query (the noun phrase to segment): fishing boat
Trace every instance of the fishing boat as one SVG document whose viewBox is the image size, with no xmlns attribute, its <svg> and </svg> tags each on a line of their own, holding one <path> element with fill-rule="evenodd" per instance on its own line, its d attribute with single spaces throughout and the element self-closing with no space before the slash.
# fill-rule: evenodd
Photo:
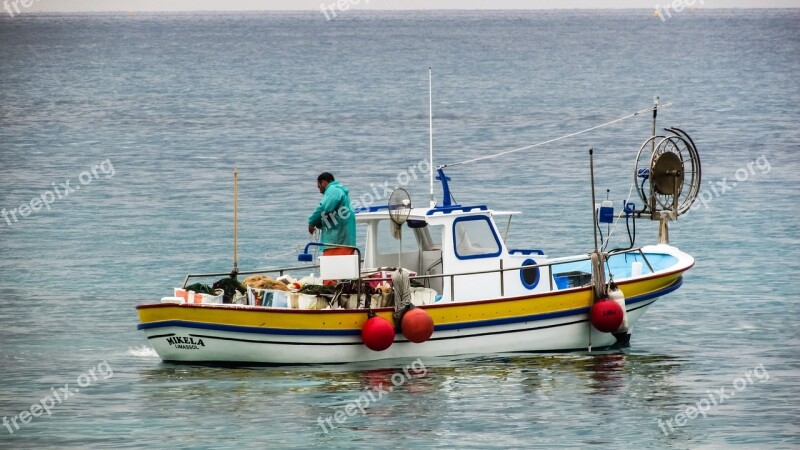
<svg viewBox="0 0 800 450">
<path fill-rule="evenodd" d="M 681 287 L 684 273 L 694 265 L 694 257 L 669 244 L 668 223 L 690 209 L 700 187 L 700 161 L 693 140 L 679 128 L 669 128 L 662 134 L 653 133 L 642 145 L 636 157 L 633 181 L 642 203 L 625 202 L 617 211 L 611 202 L 594 203 L 595 250 L 556 258 L 543 248 L 508 248 L 497 220 L 509 218 L 516 212 L 495 210 L 484 204 L 456 204 L 443 165 L 435 169 L 442 187 L 442 199 L 416 207 L 403 189 L 395 191 L 387 204 L 356 210 L 356 221 L 366 225 L 366 242 L 351 255 L 311 257 L 310 249 L 323 244 L 310 241 L 298 258 L 308 264 L 254 271 L 226 273 L 188 275 L 182 287 L 194 278 L 259 274 L 278 278 L 293 273 L 319 273 L 319 278 L 358 287 L 352 302 L 321 296 L 311 309 L 297 300 L 298 293 L 287 292 L 284 303 L 252 301 L 242 304 L 201 303 L 175 298 L 137 306 L 141 330 L 164 362 L 204 364 L 310 364 L 355 362 L 385 359 L 514 352 L 593 351 L 627 347 L 637 322 L 655 301 Z M 649 245 L 619 249 L 607 250 L 603 239 L 598 243 L 597 232 L 601 224 L 619 225 L 639 219 L 658 224 L 658 240 Z M 391 284 L 392 307 L 363 292 L 378 283 Z M 592 151 L 589 156 L 594 198 Z M 656 105 L 652 109 L 655 130 Z"/>
</svg>

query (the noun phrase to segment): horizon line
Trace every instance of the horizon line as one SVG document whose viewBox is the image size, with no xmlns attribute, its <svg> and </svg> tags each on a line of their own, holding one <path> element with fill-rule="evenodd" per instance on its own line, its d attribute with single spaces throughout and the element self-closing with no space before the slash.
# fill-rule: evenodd
<svg viewBox="0 0 800 450">
<path fill-rule="evenodd" d="M 520 12 L 537 11 L 654 11 L 659 5 L 651 7 L 633 8 L 628 7 L 584 8 L 500 8 L 442 8 L 420 9 L 353 9 L 346 12 L 351 13 L 392 12 L 436 12 L 445 11 L 449 12 L 470 11 L 516 11 Z M 63 10 L 33 10 L 25 11 L 24 14 L 50 14 L 57 13 L 61 14 L 92 13 L 183 13 L 206 12 L 238 13 L 267 12 L 319 12 L 319 9 L 287 9 L 276 8 L 272 9 L 203 9 L 177 10 L 132 10 L 128 9 L 88 10 L 67 11 Z M 687 9 L 695 12 L 705 10 L 800 10 L 800 6 L 795 7 L 777 6 L 767 6 L 749 7 L 745 6 L 711 7 L 704 6 Z"/>
</svg>

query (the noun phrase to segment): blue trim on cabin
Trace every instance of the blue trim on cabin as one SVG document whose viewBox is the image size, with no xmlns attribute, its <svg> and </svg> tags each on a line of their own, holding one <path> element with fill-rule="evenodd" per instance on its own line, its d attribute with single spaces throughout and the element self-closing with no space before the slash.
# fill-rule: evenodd
<svg viewBox="0 0 800 450">
<path fill-rule="evenodd" d="M 491 222 L 487 216 L 479 215 L 481 216 L 475 216 L 457 217 L 453 222 L 452 227 L 453 245 L 455 256 L 460 260 L 466 260 L 486 258 L 497 257 L 502 253 L 502 246 Z M 457 233 L 455 232 L 455 228 L 458 223 L 468 221 L 485 221 L 489 227 L 498 249 L 497 252 L 462 256 L 458 254 L 458 244 L 456 241 Z"/>
<path fill-rule="evenodd" d="M 436 213 L 448 214 L 452 212 L 471 212 L 474 210 L 484 211 L 488 211 L 488 207 L 485 205 L 463 206 L 459 205 L 454 205 L 452 206 L 438 206 L 434 208 L 427 211 L 426 215 L 433 215 Z"/>
</svg>

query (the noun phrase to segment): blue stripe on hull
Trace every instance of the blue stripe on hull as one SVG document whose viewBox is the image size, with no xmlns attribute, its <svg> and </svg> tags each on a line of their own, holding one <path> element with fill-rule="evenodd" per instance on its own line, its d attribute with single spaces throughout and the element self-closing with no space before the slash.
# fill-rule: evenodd
<svg viewBox="0 0 800 450">
<path fill-rule="evenodd" d="M 218 324 L 176 320 L 170 320 L 136 325 L 137 329 L 141 330 L 168 327 L 182 327 L 244 333 L 281 335 L 322 336 L 356 336 L 361 334 L 360 330 L 333 330 L 311 329 L 287 329 L 252 327 Z M 450 324 L 435 325 L 434 330 L 439 331 L 455 330 L 505 325 L 526 322 L 532 322 L 579 315 L 589 313 L 590 308 L 577 308 L 570 310 L 508 318 Z M 680 276 L 674 283 L 661 290 L 626 299 L 626 305 L 632 305 L 665 295 L 676 290 L 682 285 L 683 280 Z"/>
</svg>

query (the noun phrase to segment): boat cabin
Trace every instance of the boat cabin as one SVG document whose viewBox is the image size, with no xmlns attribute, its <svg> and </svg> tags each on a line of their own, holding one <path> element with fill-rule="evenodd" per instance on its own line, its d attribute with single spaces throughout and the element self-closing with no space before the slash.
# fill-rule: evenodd
<svg viewBox="0 0 800 450">
<path fill-rule="evenodd" d="M 366 244 L 363 254 L 365 270 L 401 267 L 415 274 L 417 281 L 437 292 L 439 301 L 461 301 L 510 297 L 547 292 L 552 288 L 550 267 L 537 267 L 518 270 L 502 270 L 547 263 L 547 258 L 541 250 L 508 249 L 494 217 L 511 215 L 515 212 L 495 212 L 484 205 L 464 206 L 451 204 L 429 208 L 411 208 L 406 221 L 401 226 L 398 234 L 387 206 L 374 207 L 358 211 L 356 215 L 357 224 L 366 224 Z"/>
</svg>

